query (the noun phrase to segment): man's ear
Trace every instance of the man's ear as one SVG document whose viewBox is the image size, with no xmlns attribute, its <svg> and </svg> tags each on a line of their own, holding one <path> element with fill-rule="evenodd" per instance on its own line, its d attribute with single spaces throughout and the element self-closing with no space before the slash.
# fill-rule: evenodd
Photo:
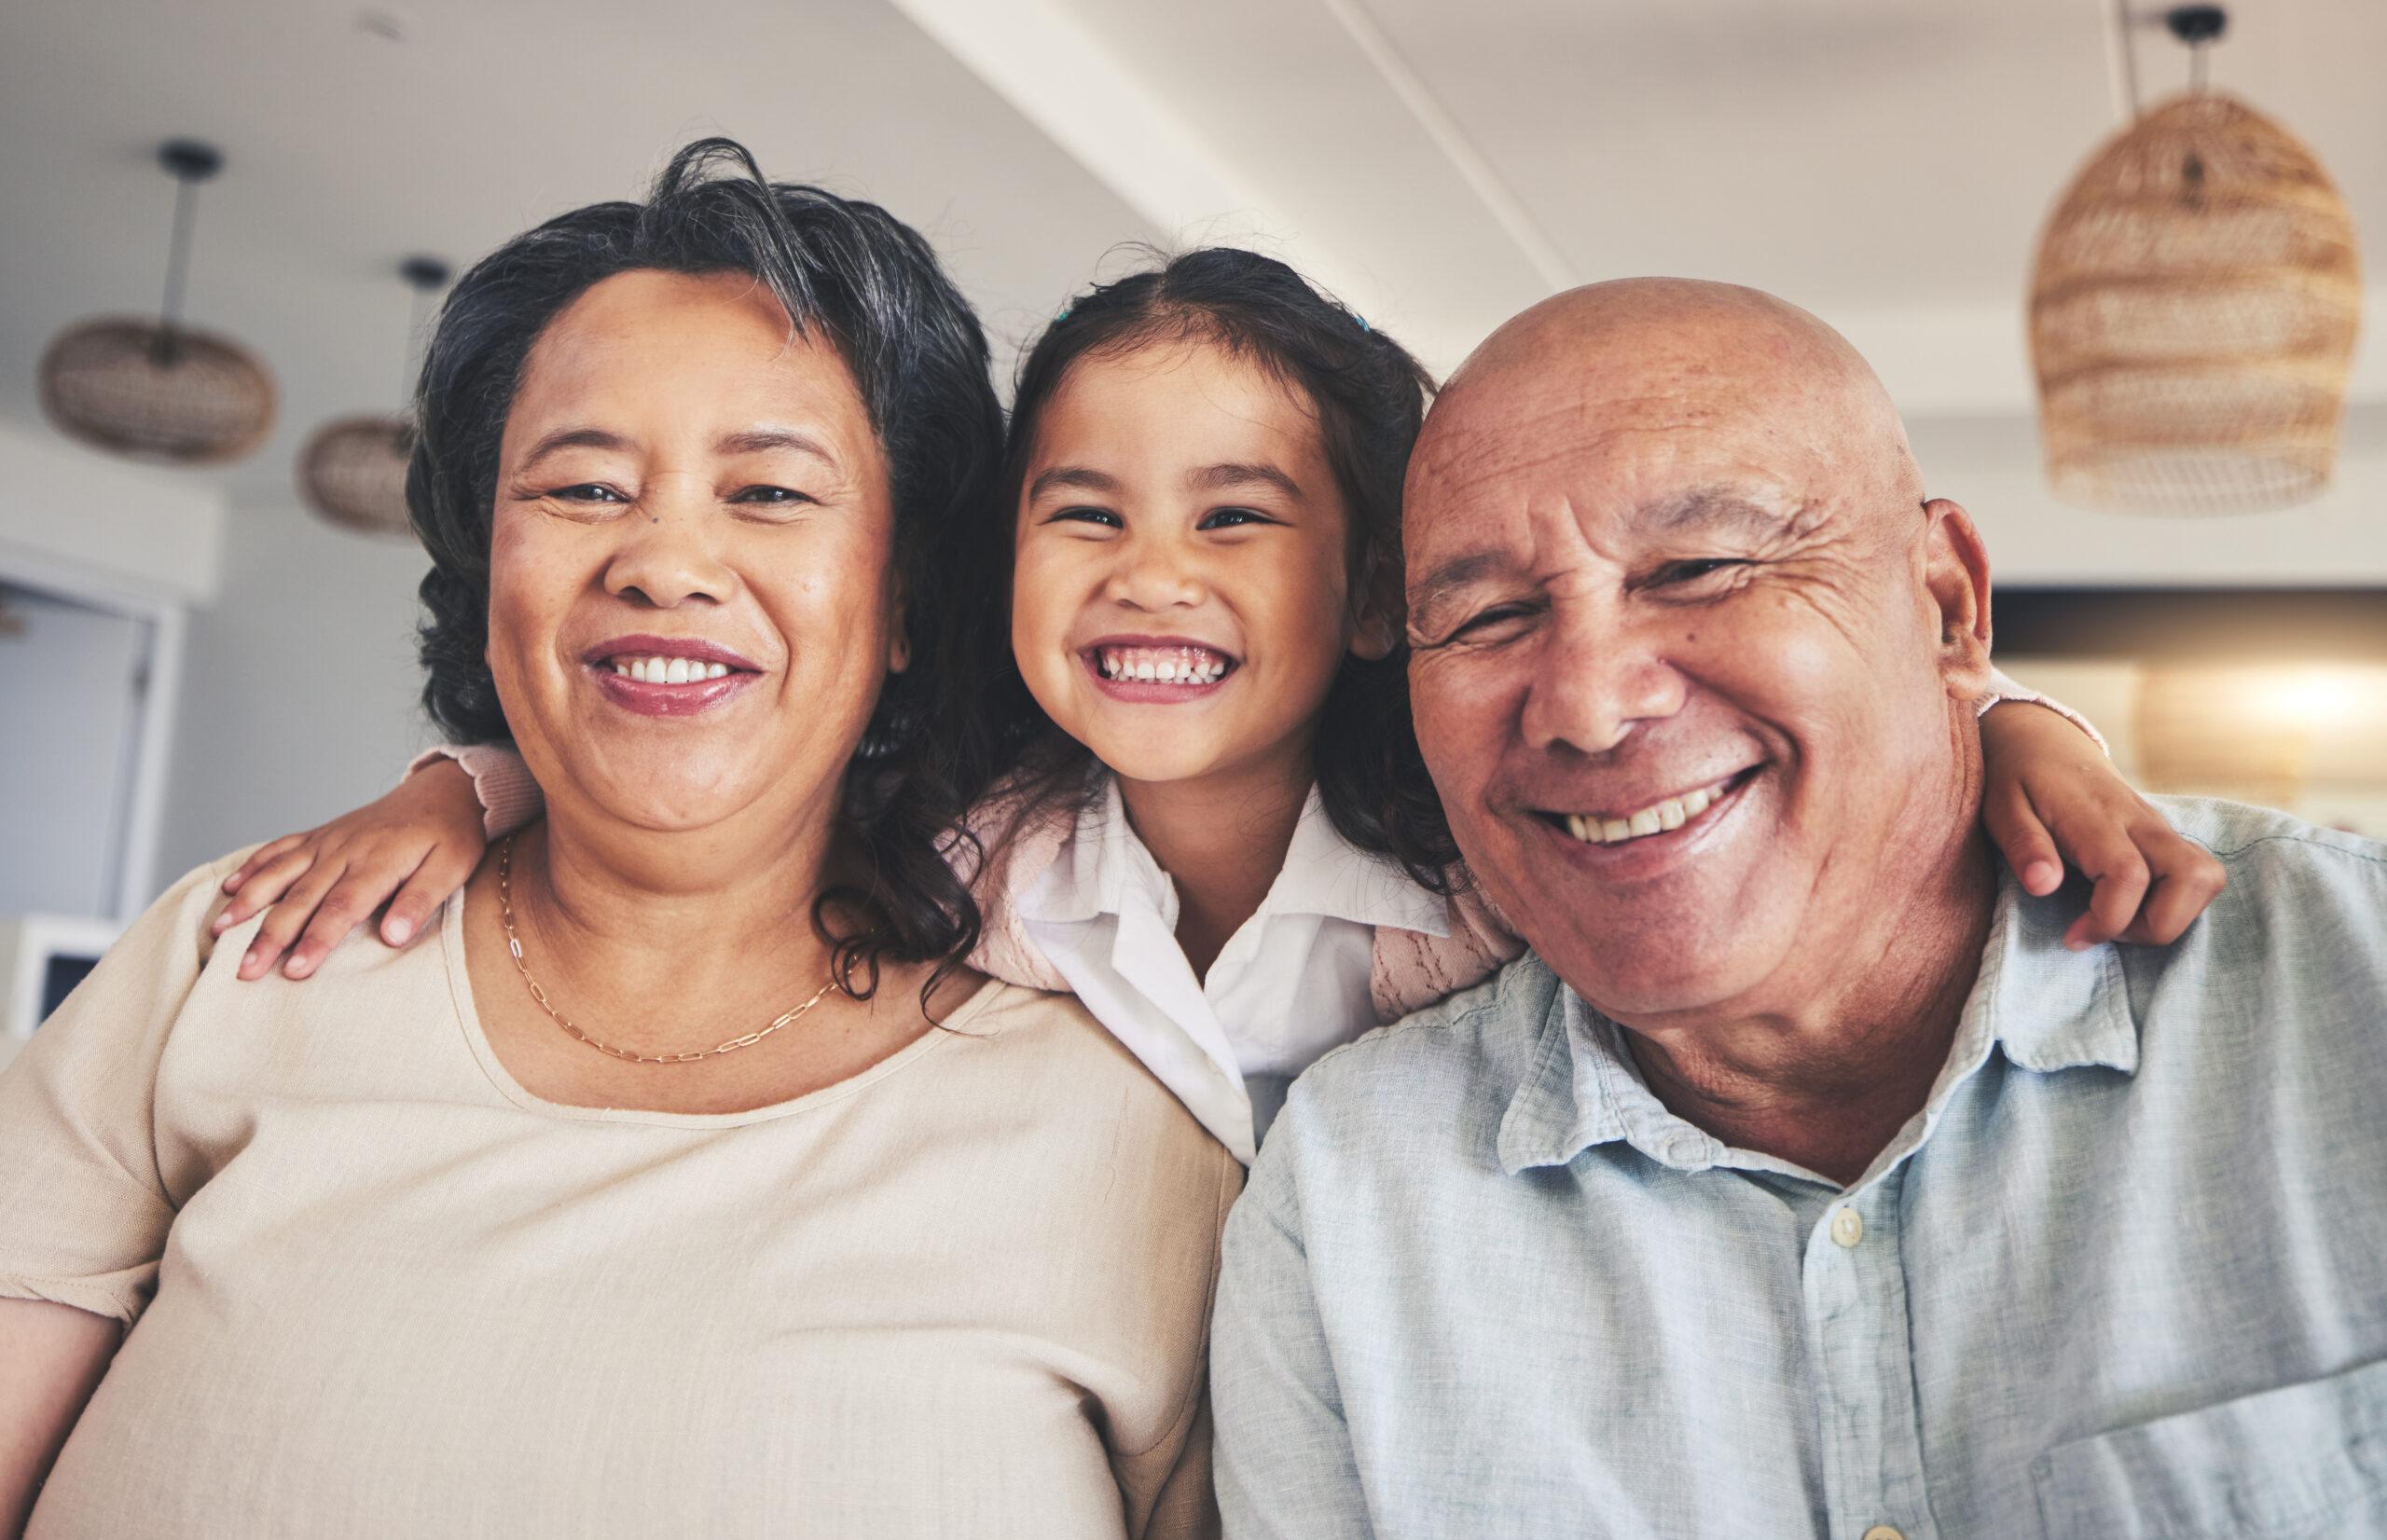
<svg viewBox="0 0 2387 1540">
<path fill-rule="evenodd" d="M 1925 582 L 1939 623 L 1939 664 L 1951 696 L 1965 702 L 1974 701 L 1988 690 L 1991 668 L 1991 577 L 1986 549 L 1967 513 L 1952 500 L 1935 499 L 1924 504 L 1928 525 L 1925 534 Z"/>
</svg>

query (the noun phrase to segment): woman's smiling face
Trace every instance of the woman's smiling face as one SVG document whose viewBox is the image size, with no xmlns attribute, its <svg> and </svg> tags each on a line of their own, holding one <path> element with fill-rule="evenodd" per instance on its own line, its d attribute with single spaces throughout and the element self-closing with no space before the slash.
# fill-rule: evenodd
<svg viewBox="0 0 2387 1540">
<path fill-rule="evenodd" d="M 758 808 L 766 825 L 801 816 L 835 795 L 890 667 L 904 666 L 891 556 L 893 519 L 885 458 L 848 365 L 818 332 L 796 337 L 770 290 L 744 274 L 695 276 L 640 269 L 600 281 L 562 311 L 532 346 L 502 435 L 492 531 L 488 655 L 510 728 L 544 788 L 642 829 L 691 829 Z"/>
<path fill-rule="evenodd" d="M 1208 341 L 1194 340 L 1088 355 L 1072 366 L 1038 419 L 1016 520 L 1011 634 L 1016 661 L 1033 695 L 1056 724 L 1126 779 L 1160 783 L 1306 760 L 1313 724 L 1345 652 L 1381 657 L 1389 642 L 1382 627 L 1355 623 L 1348 587 L 1348 518 L 1307 401 L 1273 373 Z"/>
</svg>

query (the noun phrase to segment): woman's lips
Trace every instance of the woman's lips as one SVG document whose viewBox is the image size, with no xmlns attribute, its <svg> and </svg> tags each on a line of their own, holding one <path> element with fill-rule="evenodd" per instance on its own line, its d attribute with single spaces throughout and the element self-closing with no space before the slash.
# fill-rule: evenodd
<svg viewBox="0 0 2387 1540">
<path fill-rule="evenodd" d="M 642 634 L 616 638 L 586 650 L 582 658 L 606 696 L 614 703 L 642 715 L 664 717 L 694 716 L 723 703 L 760 676 L 760 669 L 737 652 L 701 639 L 662 637 Z"/>
<path fill-rule="evenodd" d="M 676 684 L 644 680 L 616 670 L 609 664 L 598 664 L 589 669 L 601 693 L 615 704 L 639 714 L 656 717 L 683 717 L 699 714 L 726 701 L 762 677 L 755 672 L 730 670 L 721 675 Z"/>
</svg>

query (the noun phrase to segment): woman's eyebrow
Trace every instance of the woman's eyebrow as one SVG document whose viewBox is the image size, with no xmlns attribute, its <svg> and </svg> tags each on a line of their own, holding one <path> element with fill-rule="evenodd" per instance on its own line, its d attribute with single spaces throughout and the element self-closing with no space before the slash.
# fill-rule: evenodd
<svg viewBox="0 0 2387 1540">
<path fill-rule="evenodd" d="M 784 429 L 758 429 L 725 434 L 716 442 L 716 452 L 728 455 L 784 450 L 806 454 L 818 459 L 834 470 L 838 466 L 837 458 L 817 440 L 795 431 Z"/>
<path fill-rule="evenodd" d="M 1085 466 L 1056 466 L 1044 471 L 1033 479 L 1028 492 L 1030 502 L 1051 489 L 1066 488 L 1116 495 L 1121 486 L 1119 480 L 1106 473 Z"/>
<path fill-rule="evenodd" d="M 570 427 L 552 432 L 536 441 L 521 461 L 520 470 L 527 471 L 549 455 L 566 448 L 582 447 L 616 450 L 631 447 L 631 440 L 609 431 L 592 427 Z"/>
<path fill-rule="evenodd" d="M 1189 491 L 1215 492 L 1252 487 L 1268 487 L 1298 500 L 1303 496 L 1300 487 L 1288 474 L 1270 463 L 1229 462 L 1210 465 L 1189 472 L 1184 480 Z"/>
</svg>

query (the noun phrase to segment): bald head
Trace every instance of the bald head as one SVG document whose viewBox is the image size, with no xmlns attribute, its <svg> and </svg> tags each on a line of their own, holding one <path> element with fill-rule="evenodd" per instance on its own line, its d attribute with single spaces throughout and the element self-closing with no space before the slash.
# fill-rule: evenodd
<svg viewBox="0 0 2387 1540">
<path fill-rule="evenodd" d="M 1461 365 L 1441 394 L 1412 460 L 1413 473 L 1480 474 L 1488 460 L 1509 459 L 1502 424 L 1562 414 L 1621 431 L 1642 427 L 1733 433 L 1761 448 L 1809 463 L 1828 456 L 1843 487 L 1887 493 L 1887 509 L 1920 504 L 1923 486 L 1897 411 L 1871 367 L 1841 335 L 1809 312 L 1761 291 L 1725 283 L 1674 278 L 1632 278 L 1582 286 L 1543 300 L 1498 328 Z"/>
<path fill-rule="evenodd" d="M 1966 847 L 1978 799 L 1979 749 L 1968 704 L 1986 678 L 1987 566 L 1961 508 L 1926 501 L 1897 410 L 1864 359 L 1816 317 L 1763 293 L 1718 283 L 1647 278 L 1592 285 L 1548 299 L 1500 328 L 1456 372 L 1433 408 L 1410 465 L 1404 513 L 1413 703 L 1420 741 L 1457 840 L 1476 874 L 1564 979 L 1622 1022 L 1831 997 L 1831 970 L 1882 955 L 1881 921 Z"/>
</svg>

